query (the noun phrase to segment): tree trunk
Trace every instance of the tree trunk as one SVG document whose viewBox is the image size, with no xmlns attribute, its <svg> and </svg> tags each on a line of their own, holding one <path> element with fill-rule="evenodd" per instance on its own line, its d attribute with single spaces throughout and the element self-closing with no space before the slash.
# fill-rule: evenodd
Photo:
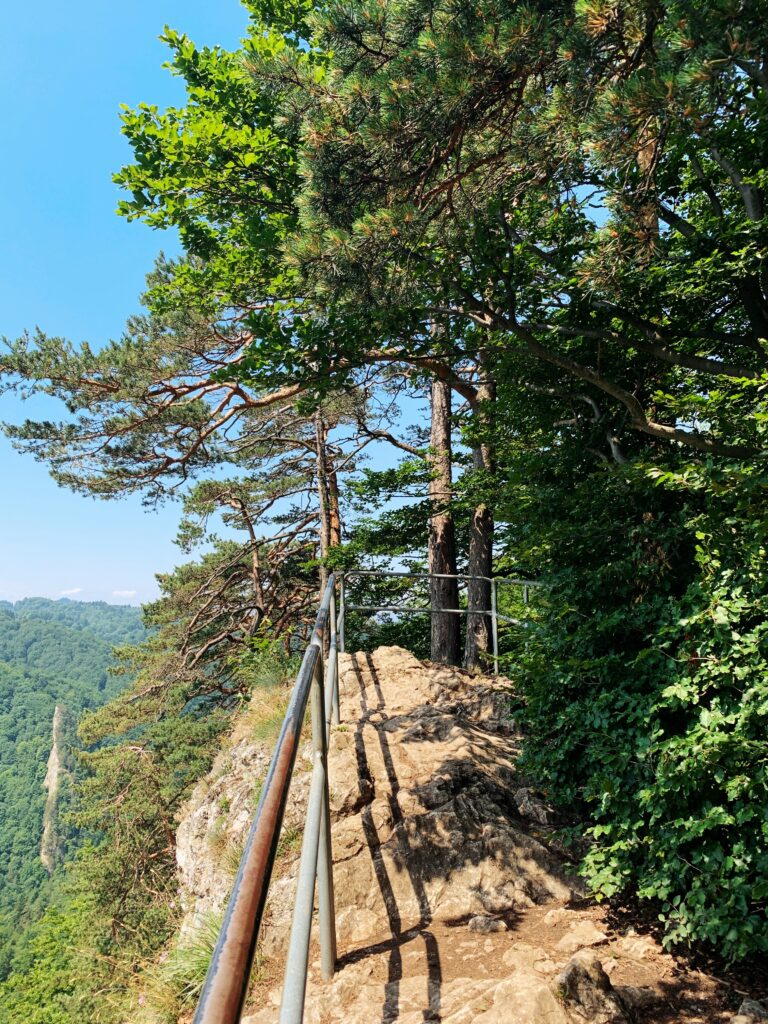
<svg viewBox="0 0 768 1024">
<path fill-rule="evenodd" d="M 428 543 L 428 565 L 430 573 L 456 574 L 456 552 L 454 523 L 451 509 L 452 493 L 451 410 L 451 389 L 444 381 L 433 380 L 431 391 L 431 428 L 429 461 L 431 472 L 429 491 L 431 506 Z M 460 623 L 458 614 L 433 614 L 431 616 L 431 658 L 434 662 L 452 665 L 458 664 L 460 655 Z M 458 585 L 456 579 L 432 579 L 430 583 L 430 599 L 432 608 L 458 608 Z"/>
<path fill-rule="evenodd" d="M 338 477 L 336 470 L 332 469 L 328 474 L 329 519 L 329 544 L 330 548 L 341 546 L 341 522 Z"/>
<path fill-rule="evenodd" d="M 643 180 L 641 187 L 649 196 L 641 205 L 639 212 L 640 229 L 638 236 L 644 250 L 641 258 L 644 263 L 649 262 L 658 243 L 659 233 L 659 217 L 654 193 L 655 185 L 655 169 L 658 140 L 647 127 L 640 134 L 637 152 L 637 161 Z"/>
<path fill-rule="evenodd" d="M 488 655 L 492 645 L 491 611 L 491 583 L 487 580 L 470 580 L 467 587 L 468 603 L 467 629 L 464 660 L 464 667 L 470 671 L 477 672 L 487 667 Z M 468 575 L 491 578 L 493 571 L 493 554 L 494 522 L 491 509 L 486 502 L 480 501 L 474 509 L 470 524 L 468 562 Z M 479 441 L 473 449 L 473 462 L 474 474 L 482 486 L 488 474 L 493 472 L 493 456 L 490 442 L 491 414 L 489 406 L 495 399 L 495 382 L 487 376 L 478 388 L 478 407 L 475 414 L 479 419 Z"/>
</svg>

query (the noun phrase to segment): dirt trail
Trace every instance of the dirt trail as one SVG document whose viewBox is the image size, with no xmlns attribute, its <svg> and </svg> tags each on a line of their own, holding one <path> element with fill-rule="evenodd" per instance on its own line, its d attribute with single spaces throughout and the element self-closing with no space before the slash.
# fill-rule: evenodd
<svg viewBox="0 0 768 1024">
<path fill-rule="evenodd" d="M 454 1024 L 592 1024 L 728 1022 L 732 1019 L 716 981 L 684 969 L 650 937 L 611 930 L 602 911 L 583 897 L 580 886 L 557 851 L 548 810 L 518 778 L 514 765 L 519 744 L 506 714 L 508 681 L 472 678 L 459 670 L 422 664 L 401 648 L 382 648 L 370 655 L 341 656 L 340 665 L 342 725 L 334 729 L 329 753 L 339 958 L 339 969 L 332 983 L 322 983 L 316 958 L 310 967 L 305 1019 L 310 1024 L 423 1024 L 426 1020 Z M 260 991 L 261 1009 L 243 1019 L 248 1024 L 269 1024 L 276 1020 L 280 990 Z M 271 934 L 288 922 L 272 920 Z"/>
</svg>

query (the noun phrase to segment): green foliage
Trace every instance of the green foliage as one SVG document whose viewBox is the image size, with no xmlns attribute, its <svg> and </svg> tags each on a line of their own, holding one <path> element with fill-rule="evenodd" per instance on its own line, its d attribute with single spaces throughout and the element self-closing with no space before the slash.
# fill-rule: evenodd
<svg viewBox="0 0 768 1024">
<path fill-rule="evenodd" d="M 247 609 L 253 606 L 252 562 L 248 559 L 244 580 L 238 575 L 244 552 L 234 541 L 218 542 L 196 562 L 189 562 L 161 578 L 162 597 L 143 611 L 151 632 L 141 643 L 119 647 L 122 674 L 132 676 L 131 687 L 101 706 L 95 699 L 79 725 L 79 738 L 87 747 L 79 755 L 78 779 L 68 808 L 68 821 L 79 837 L 77 853 L 56 888 L 49 911 L 8 956 L 10 972 L 0 988 L 0 1004 L 14 1020 L 38 999 L 57 1013 L 56 1024 L 72 1024 L 85 1018 L 99 1024 L 118 1024 L 137 1009 L 137 976 L 162 1019 L 175 1019 L 199 987 L 207 940 L 189 944 L 173 940 L 180 918 L 175 853 L 176 814 L 199 778 L 210 768 L 232 713 L 250 698 L 258 709 L 255 718 L 270 743 L 284 713 L 285 677 L 295 666 L 290 641 L 265 628 L 250 635 L 242 629 L 218 635 L 231 607 L 223 596 L 229 587 L 234 608 L 242 595 Z M 186 512 L 208 516 L 208 491 L 196 489 Z M 238 857 L 221 832 L 219 853 L 229 865 Z M 219 569 L 225 586 L 218 603 L 211 600 L 212 586 Z M 63 927 L 69 929 L 68 948 L 62 951 L 57 944 Z M 290 628 L 301 628 L 299 608 Z M 168 942 L 168 956 L 157 958 Z M 277 594 L 280 584 L 269 583 Z"/>
<path fill-rule="evenodd" d="M 572 460 L 569 477 L 561 475 L 567 451 L 539 457 L 536 476 L 525 489 L 525 536 L 508 548 L 546 582 L 546 608 L 512 653 L 523 669 L 516 682 L 524 698 L 516 712 L 529 731 L 524 765 L 546 783 L 553 798 L 585 817 L 592 845 L 583 868 L 595 892 L 607 897 L 636 895 L 657 901 L 669 944 L 706 940 L 731 959 L 768 950 L 768 786 L 764 740 L 768 700 L 768 589 L 763 569 L 768 536 L 765 501 L 768 478 L 761 469 L 635 467 L 596 473 Z"/>
<path fill-rule="evenodd" d="M 175 814 L 194 783 L 211 765 L 226 718 L 205 708 L 153 722 L 151 705 L 146 719 L 129 739 L 109 743 L 83 755 L 85 775 L 77 788 L 72 820 L 82 835 L 91 839 L 81 846 L 48 912 L 15 951 L 10 975 L 0 987 L 0 1008 L 8 1007 L 9 1019 L 26 1019 L 21 1015 L 38 1000 L 42 1012 L 56 1012 L 55 1024 L 71 1024 L 84 1019 L 104 1024 L 117 1024 L 124 1019 L 126 1001 L 132 998 L 135 972 L 148 965 L 177 928 L 179 909 L 176 887 Z M 96 713 L 100 728 L 108 729 L 106 711 Z M 60 947 L 62 928 L 69 930 L 65 947 Z"/>
<path fill-rule="evenodd" d="M 494 433 L 497 473 L 459 486 L 491 503 L 499 528 L 499 568 L 540 578 L 547 589 L 533 627 L 504 637 L 523 697 L 519 712 L 528 728 L 527 766 L 546 781 L 554 798 L 586 817 L 594 845 L 584 867 L 598 893 L 659 899 L 669 942 L 708 941 L 732 958 L 766 950 L 767 801 L 763 744 L 766 666 L 765 517 L 766 388 L 768 328 L 766 181 L 768 126 L 765 85 L 766 5 L 597 3 L 509 3 L 330 2 L 314 19 L 315 44 L 332 52 L 322 82 L 305 87 L 305 184 L 299 229 L 289 256 L 315 297 L 368 318 L 373 306 L 389 324 L 397 314 L 450 317 L 451 366 L 493 375 L 498 388 Z M 422 355 L 426 331 L 418 333 L 410 352 Z"/>
<path fill-rule="evenodd" d="M 16 970 L 5 983 L 0 984 L 0 1021 L 27 1021 L 31 1024 L 72 1024 L 76 1021 L 104 1019 L 92 994 L 104 976 L 104 966 L 89 947 L 84 948 L 83 936 L 94 923 L 88 908 L 81 900 L 74 900 L 64 910 L 51 906 L 39 922 L 30 928 Z"/>
<path fill-rule="evenodd" d="M 645 664 L 632 667 L 643 674 L 655 672 L 658 686 L 649 693 L 646 734 L 633 743 L 646 768 L 630 801 L 619 793 L 621 779 L 600 802 L 599 823 L 592 832 L 600 841 L 585 865 L 595 885 L 608 894 L 630 877 L 641 897 L 660 899 L 669 943 L 683 943 L 695 938 L 708 940 L 731 958 L 768 950 L 768 775 L 765 752 L 765 731 L 768 712 L 768 587 L 765 580 L 767 475 L 735 480 L 729 472 L 705 470 L 694 474 L 670 474 L 659 482 L 706 499 L 705 511 L 688 509 L 687 528 L 696 540 L 697 578 L 661 613 L 655 640 L 658 652 L 646 651 Z"/>
<path fill-rule="evenodd" d="M 460 359 L 491 351 L 522 385 L 549 367 L 545 386 L 555 406 L 586 384 L 603 426 L 618 436 L 639 433 L 722 455 L 747 457 L 763 449 L 757 422 L 765 380 L 768 303 L 761 277 L 765 272 L 764 164 L 768 141 L 763 72 L 752 56 L 765 48 L 765 13 L 725 1 L 706 7 L 682 0 L 652 13 L 646 5 L 554 4 L 440 3 L 423 8 L 406 0 L 328 4 L 315 19 L 316 43 L 334 53 L 320 88 L 306 84 L 306 179 L 300 227 L 288 255 L 324 301 L 370 316 L 371 305 L 386 319 L 449 311 Z M 422 333 L 409 347 L 413 357 L 424 344 Z"/>
</svg>

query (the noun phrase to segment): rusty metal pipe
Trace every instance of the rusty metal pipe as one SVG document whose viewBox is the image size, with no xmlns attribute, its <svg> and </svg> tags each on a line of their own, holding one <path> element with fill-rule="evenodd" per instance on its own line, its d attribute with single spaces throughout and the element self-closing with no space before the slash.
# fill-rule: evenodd
<svg viewBox="0 0 768 1024">
<path fill-rule="evenodd" d="M 304 717 L 312 683 L 322 651 L 322 643 L 334 582 L 332 576 L 328 582 L 311 640 L 301 664 L 234 884 L 233 890 L 192 1024 L 238 1024 L 247 993 L 249 978 L 273 866 Z"/>
</svg>

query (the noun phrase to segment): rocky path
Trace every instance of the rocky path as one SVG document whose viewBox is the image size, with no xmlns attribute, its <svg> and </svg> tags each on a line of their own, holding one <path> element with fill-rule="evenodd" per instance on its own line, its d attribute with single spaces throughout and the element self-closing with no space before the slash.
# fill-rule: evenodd
<svg viewBox="0 0 768 1024">
<path fill-rule="evenodd" d="M 505 712 L 508 683 L 474 679 L 457 670 L 425 665 L 400 648 L 383 648 L 371 654 L 343 655 L 340 662 L 342 725 L 334 729 L 329 750 L 339 957 L 339 969 L 332 983 L 321 982 L 317 962 L 310 969 L 305 1018 L 311 1024 L 421 1024 L 432 1020 L 451 1024 L 623 1024 L 627 1022 L 729 1022 L 734 1019 L 715 980 L 683 969 L 649 937 L 611 931 L 601 910 L 588 902 L 553 845 L 548 811 L 515 775 L 517 742 Z M 276 1020 L 280 988 L 260 993 L 261 1008 L 244 1019 L 247 1024 L 269 1024 Z M 276 913 L 268 929 L 272 938 L 286 927 L 285 913 Z M 290 889 L 289 876 L 278 885 Z"/>
</svg>

